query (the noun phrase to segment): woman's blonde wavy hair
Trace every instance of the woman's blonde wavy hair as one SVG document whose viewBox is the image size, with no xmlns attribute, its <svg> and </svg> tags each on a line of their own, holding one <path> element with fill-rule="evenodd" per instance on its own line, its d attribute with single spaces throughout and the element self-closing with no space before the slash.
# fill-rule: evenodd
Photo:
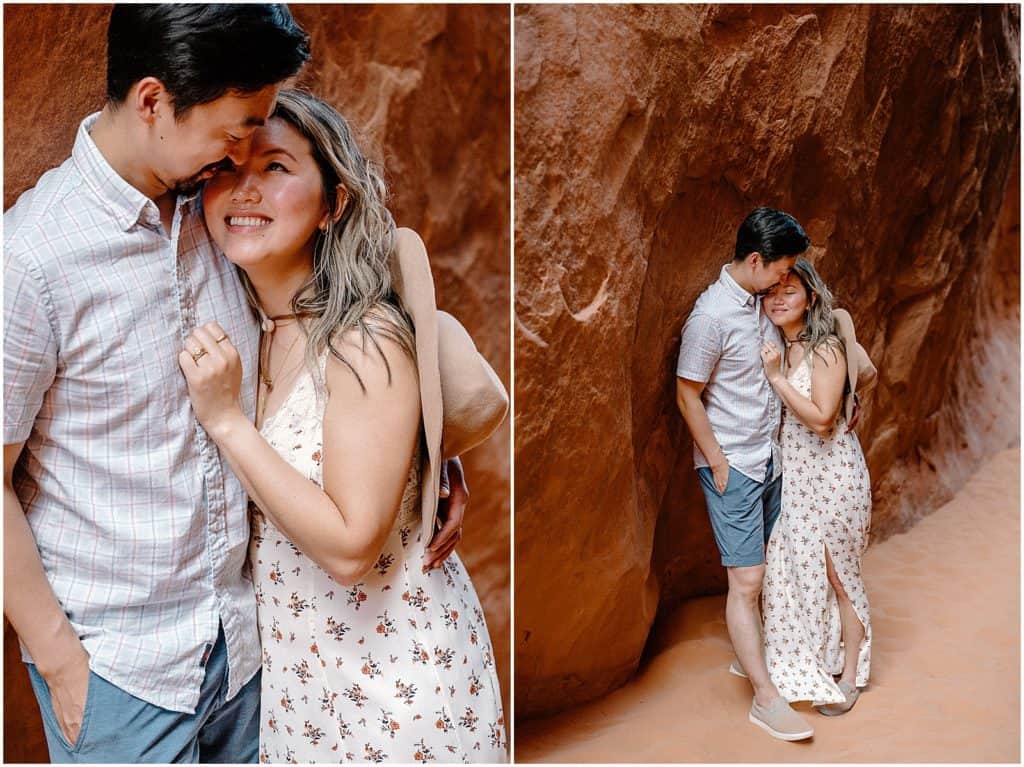
<svg viewBox="0 0 1024 767">
<path fill-rule="evenodd" d="M 833 361 L 838 359 L 837 354 L 841 353 L 845 354 L 845 347 L 841 339 L 835 334 L 833 312 L 834 296 L 809 261 L 802 256 L 797 259 L 790 273 L 798 278 L 805 289 L 808 307 L 805 313 L 803 327 L 798 337 L 805 345 L 807 354 L 817 353 L 824 359 L 820 347 L 824 347 L 833 353 Z"/>
<path fill-rule="evenodd" d="M 346 331 L 359 328 L 364 353 L 369 342 L 384 360 L 390 383 L 391 369 L 377 339 L 385 337 L 397 343 L 411 357 L 416 358 L 412 324 L 391 284 L 390 258 L 395 242 L 396 225 L 386 205 L 387 188 L 380 172 L 361 152 L 346 120 L 328 103 L 300 89 L 282 89 L 272 116 L 286 120 L 309 141 L 312 155 L 321 173 L 325 204 L 330 211 L 326 231 L 318 231 L 314 242 L 313 277 L 292 297 L 291 308 L 295 314 L 312 318 L 308 325 L 301 325 L 307 337 L 304 363 L 312 373 L 319 396 L 327 390 L 317 362 L 325 347 L 355 375 L 363 391 L 367 391 L 362 379 L 334 343 Z M 261 312 L 254 288 L 243 270 L 239 270 L 248 297 L 255 310 Z M 342 215 L 335 221 L 339 183 L 347 193 Z"/>
</svg>

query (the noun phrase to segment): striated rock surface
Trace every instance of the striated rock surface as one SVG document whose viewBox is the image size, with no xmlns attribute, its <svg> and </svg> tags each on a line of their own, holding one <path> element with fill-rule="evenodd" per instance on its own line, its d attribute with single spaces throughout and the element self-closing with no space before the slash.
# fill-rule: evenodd
<svg viewBox="0 0 1024 767">
<path fill-rule="evenodd" d="M 801 221 L 814 244 L 808 255 L 857 323 L 858 335 L 881 371 L 859 430 L 873 480 L 876 539 L 909 528 L 920 513 L 941 503 L 989 456 L 1019 441 L 1019 9 L 1009 6 L 536 6 L 516 8 L 516 326 L 516 709 L 519 716 L 542 715 L 600 695 L 633 674 L 656 613 L 687 597 L 724 591 L 725 581 L 692 464 L 692 443 L 673 399 L 679 332 L 698 295 L 730 258 L 737 228 L 748 212 L 762 203 L 788 211 Z"/>
<path fill-rule="evenodd" d="M 412 227 L 422 235 L 431 258 L 440 306 L 460 318 L 507 387 L 510 383 L 509 312 L 509 140 L 509 12 L 507 7 L 294 5 L 291 11 L 311 35 L 314 58 L 301 80 L 348 117 L 368 154 L 383 165 L 393 193 L 392 208 L 398 225 Z M 5 6 L 4 203 L 5 209 L 46 170 L 68 157 L 80 119 L 101 107 L 105 97 L 106 25 L 110 6 Z M 465 525 L 465 543 L 458 547 L 484 605 L 495 652 L 506 712 L 510 712 L 509 611 L 510 486 L 509 421 L 465 460 L 472 499 Z M 13 762 L 47 759 L 37 709 L 9 627 L 5 634 L 5 696 L 6 759 Z"/>
</svg>

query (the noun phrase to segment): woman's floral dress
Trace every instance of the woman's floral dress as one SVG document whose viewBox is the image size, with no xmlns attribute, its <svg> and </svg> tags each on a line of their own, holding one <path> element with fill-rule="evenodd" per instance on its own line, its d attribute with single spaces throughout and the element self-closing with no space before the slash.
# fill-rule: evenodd
<svg viewBox="0 0 1024 767">
<path fill-rule="evenodd" d="M 848 432 L 841 408 L 831 438 L 819 437 L 788 409 L 784 411 L 781 439 L 783 462 L 781 511 L 767 548 L 763 595 L 764 629 L 767 667 L 773 683 L 788 701 L 810 700 L 819 703 L 837 703 L 846 700 L 832 676 L 842 673 L 844 662 L 838 601 L 826 574 L 825 548 L 866 632 L 859 651 L 856 684 L 861 687 L 868 682 L 872 637 L 868 602 L 861 574 L 861 557 L 867 547 L 871 513 L 870 479 L 859 442 L 854 432 Z M 812 353 L 789 373 L 789 381 L 803 396 L 811 397 Z"/>
<path fill-rule="evenodd" d="M 344 587 L 303 554 L 254 506 L 250 550 L 263 652 L 260 743 L 260 762 L 506 762 L 507 746 L 498 681 L 483 611 L 468 575 L 455 552 L 439 568 L 423 574 L 420 561 L 424 551 L 419 510 L 419 460 L 415 460 L 393 529 L 372 571 L 358 585 Z M 311 375 L 304 371 L 292 392 L 260 431 L 279 454 L 311 480 L 322 486 L 321 465 L 323 402 L 318 404 Z"/>
</svg>

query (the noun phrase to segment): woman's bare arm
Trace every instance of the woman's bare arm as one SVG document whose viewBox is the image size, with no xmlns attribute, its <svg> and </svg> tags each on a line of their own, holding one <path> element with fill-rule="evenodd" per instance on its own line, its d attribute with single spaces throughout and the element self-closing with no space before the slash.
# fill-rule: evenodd
<svg viewBox="0 0 1024 767">
<path fill-rule="evenodd" d="M 803 397 L 779 369 L 777 363 L 765 362 L 766 372 L 770 382 L 790 410 L 809 428 L 821 437 L 828 437 L 832 432 L 841 403 L 846 379 L 846 359 L 838 343 L 828 342 L 819 347 L 820 351 L 816 351 L 812 366 L 811 398 Z M 778 354 L 774 346 L 769 343 L 765 346 L 770 347 Z"/>
<path fill-rule="evenodd" d="M 333 356 L 328 356 L 327 371 L 328 400 L 323 422 L 323 490 L 296 470 L 269 445 L 238 408 L 227 418 L 207 419 L 206 428 L 259 508 L 297 547 L 342 584 L 357 583 L 375 563 L 395 519 L 407 480 L 420 426 L 420 402 L 415 362 L 393 342 L 384 338 L 378 341 L 391 369 L 390 385 L 384 359 L 368 342 L 364 348 L 353 330 L 338 341 L 338 348 L 363 380 L 365 393 L 352 372 Z M 218 347 L 212 336 L 202 345 L 214 351 Z"/>
</svg>

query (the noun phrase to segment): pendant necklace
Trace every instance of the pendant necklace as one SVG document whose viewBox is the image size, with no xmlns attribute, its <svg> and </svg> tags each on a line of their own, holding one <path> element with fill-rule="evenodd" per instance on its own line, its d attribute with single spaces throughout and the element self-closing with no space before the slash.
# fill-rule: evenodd
<svg viewBox="0 0 1024 767">
<path fill-rule="evenodd" d="M 784 355 L 785 364 L 787 371 L 790 367 L 790 350 L 794 344 L 800 342 L 800 338 L 799 334 L 795 339 L 789 339 L 783 332 L 784 346 L 785 346 Z"/>
<path fill-rule="evenodd" d="M 273 336 L 276 331 L 278 322 L 296 320 L 312 316 L 310 313 L 306 312 L 278 315 L 270 318 L 260 310 L 261 320 L 261 339 L 258 370 L 259 381 L 265 388 L 265 395 L 261 396 L 258 389 L 257 396 L 259 403 L 258 408 L 260 426 L 263 427 L 267 402 L 274 387 L 274 380 L 269 376 L 270 366 L 270 359 L 273 342 Z M 300 331 L 289 346 L 282 361 L 282 366 L 287 360 L 302 334 Z M 264 341 L 266 342 L 264 351 Z"/>
</svg>

